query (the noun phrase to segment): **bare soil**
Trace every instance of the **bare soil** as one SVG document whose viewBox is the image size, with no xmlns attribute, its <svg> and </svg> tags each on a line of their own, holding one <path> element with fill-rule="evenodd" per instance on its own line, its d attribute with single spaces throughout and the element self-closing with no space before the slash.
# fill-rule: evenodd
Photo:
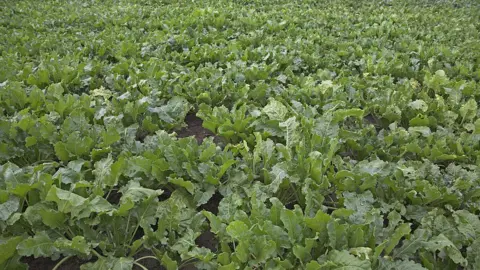
<svg viewBox="0 0 480 270">
<path fill-rule="evenodd" d="M 194 136 L 199 144 L 200 143 L 206 138 L 209 137 L 214 137 L 215 141 L 219 139 L 210 131 L 202 126 L 203 121 L 194 114 L 192 113 L 193 114 L 188 114 L 185 119 L 185 122 L 188 126 L 180 130 L 177 134 L 179 138 Z"/>
<path fill-rule="evenodd" d="M 58 260 L 54 261 L 49 258 L 42 258 L 44 257 L 35 258 L 32 256 L 30 257 L 26 257 L 22 259 L 22 262 L 26 263 L 29 265 L 29 269 L 34 270 L 49 270 L 53 269 L 58 262 L 64 258 L 59 258 Z M 59 266 L 58 270 L 79 270 L 81 265 L 88 262 L 77 257 L 72 257 L 63 263 Z"/>
</svg>

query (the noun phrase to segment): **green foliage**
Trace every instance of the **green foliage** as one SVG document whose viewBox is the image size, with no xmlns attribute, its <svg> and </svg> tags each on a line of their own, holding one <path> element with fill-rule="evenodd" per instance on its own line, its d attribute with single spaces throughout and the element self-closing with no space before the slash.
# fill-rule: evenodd
<svg viewBox="0 0 480 270">
<path fill-rule="evenodd" d="M 23 257 L 69 258 L 74 256 L 87 261 L 80 269 L 131 269 L 143 266 L 137 256 L 146 251 L 168 270 L 192 266 L 203 269 L 480 269 L 480 116 L 477 103 L 480 99 L 480 5 L 472 0 L 445 1 L 415 0 L 379 1 L 334 0 L 330 1 L 244 0 L 157 1 L 149 0 L 36 1 L 27 0 L 2 2 L 0 13 L 0 125 L 0 269 L 26 269 Z M 188 123 L 203 140 L 183 136 Z M 201 238 L 210 234 L 213 245 L 202 245 Z M 188 119 L 199 116 L 205 131 Z"/>
</svg>

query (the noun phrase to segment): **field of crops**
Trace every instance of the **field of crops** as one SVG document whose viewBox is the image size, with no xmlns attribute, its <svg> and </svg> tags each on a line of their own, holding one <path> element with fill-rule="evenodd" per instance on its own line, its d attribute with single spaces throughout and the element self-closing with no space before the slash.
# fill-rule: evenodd
<svg viewBox="0 0 480 270">
<path fill-rule="evenodd" d="M 201 269 L 333 269 L 356 270 L 480 269 L 480 3 L 475 0 L 444 1 L 424 0 L 369 1 L 365 0 L 178 0 L 44 0 L 1 0 L 0 13 L 0 269 Z"/>
</svg>

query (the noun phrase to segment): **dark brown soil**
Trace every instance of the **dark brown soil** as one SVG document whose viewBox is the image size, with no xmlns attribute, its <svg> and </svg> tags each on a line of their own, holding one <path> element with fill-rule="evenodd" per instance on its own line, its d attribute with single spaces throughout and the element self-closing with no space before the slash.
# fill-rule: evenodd
<svg viewBox="0 0 480 270">
<path fill-rule="evenodd" d="M 200 144 L 202 142 L 204 138 L 214 136 L 214 134 L 210 131 L 206 129 L 202 126 L 203 121 L 194 114 L 188 114 L 185 119 L 185 122 L 188 126 L 180 130 L 177 134 L 179 138 L 194 136 Z"/>
<path fill-rule="evenodd" d="M 218 214 L 218 207 L 220 202 L 223 198 L 223 197 L 220 193 L 216 192 L 210 199 L 207 203 L 204 204 L 199 207 L 199 211 L 204 210 L 208 211 L 216 215 Z"/>
<path fill-rule="evenodd" d="M 382 125 L 381 120 L 377 118 L 371 114 L 368 115 L 364 117 L 364 122 L 368 123 L 366 124 L 370 124 L 374 125 L 374 126 L 378 133 L 382 129 Z"/>
<path fill-rule="evenodd" d="M 62 258 L 54 261 L 48 258 L 42 258 L 26 257 L 21 260 L 29 265 L 29 269 L 34 270 L 52 270 L 55 266 Z M 72 257 L 60 265 L 59 270 L 79 270 L 81 265 L 90 262 L 76 257 Z M 148 258 L 140 261 L 139 262 L 148 269 L 152 269 L 163 270 L 165 269 L 158 260 Z M 146 250 L 138 253 L 134 258 L 137 259 L 141 257 L 148 256 L 154 256 L 152 252 Z M 142 269 L 134 264 L 133 270 L 140 270 Z M 90 261 L 94 262 L 95 258 Z"/>
<path fill-rule="evenodd" d="M 122 195 L 119 191 L 118 189 L 114 189 L 109 193 L 107 198 L 106 198 L 108 202 L 114 205 L 118 204 Z"/>
<path fill-rule="evenodd" d="M 209 231 L 204 231 L 195 241 L 196 245 L 200 247 L 204 247 L 209 249 L 213 252 L 216 252 L 218 249 L 218 241 L 215 237 L 215 236 L 216 235 Z"/>
<path fill-rule="evenodd" d="M 158 260 L 156 260 L 152 258 L 146 258 L 148 259 L 143 259 L 138 262 L 148 269 L 165 270 L 165 269 Z M 146 256 L 154 256 L 154 255 L 151 251 L 147 250 L 143 250 L 135 255 L 134 258 L 137 259 Z M 136 265 L 134 265 L 133 270 L 141 270 L 143 269 Z"/>
<path fill-rule="evenodd" d="M 42 258 L 44 257 L 35 258 L 32 256 L 30 257 L 26 257 L 22 258 L 22 262 L 26 263 L 29 265 L 29 269 L 32 270 L 50 270 L 54 268 L 55 266 L 62 258 L 58 259 L 59 260 L 54 261 L 49 258 Z M 87 263 L 88 261 L 80 259 L 81 258 L 76 257 L 72 257 L 63 263 L 59 266 L 58 270 L 78 270 L 80 269 L 80 265 Z"/>
<path fill-rule="evenodd" d="M 195 240 L 196 244 L 200 247 L 204 247 L 209 249 L 215 253 L 218 249 L 218 245 L 219 243 L 214 234 L 210 231 L 205 231 Z M 199 211 L 204 210 L 208 211 L 216 215 L 218 214 L 218 208 L 220 201 L 224 198 L 221 194 L 217 192 L 212 197 L 207 203 L 202 205 L 199 207 Z"/>
</svg>

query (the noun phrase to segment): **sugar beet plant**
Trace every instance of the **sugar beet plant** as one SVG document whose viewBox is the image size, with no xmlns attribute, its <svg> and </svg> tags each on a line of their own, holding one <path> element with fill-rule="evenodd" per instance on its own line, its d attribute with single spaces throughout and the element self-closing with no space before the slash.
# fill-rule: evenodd
<svg viewBox="0 0 480 270">
<path fill-rule="evenodd" d="M 147 260 L 168 269 L 410 269 L 480 269 L 480 83 L 480 7 L 477 1 L 400 0 L 396 1 L 313 0 L 169 1 L 165 0 L 2 1 L 0 12 L 0 269 L 26 269 L 41 257 L 55 261 L 52 267 L 59 269 L 70 260 L 82 261 L 81 269 L 148 269 Z M 200 140 L 182 135 L 189 119 L 197 115 L 212 136 Z M 206 245 L 200 240 L 207 235 L 212 244 Z"/>
</svg>

